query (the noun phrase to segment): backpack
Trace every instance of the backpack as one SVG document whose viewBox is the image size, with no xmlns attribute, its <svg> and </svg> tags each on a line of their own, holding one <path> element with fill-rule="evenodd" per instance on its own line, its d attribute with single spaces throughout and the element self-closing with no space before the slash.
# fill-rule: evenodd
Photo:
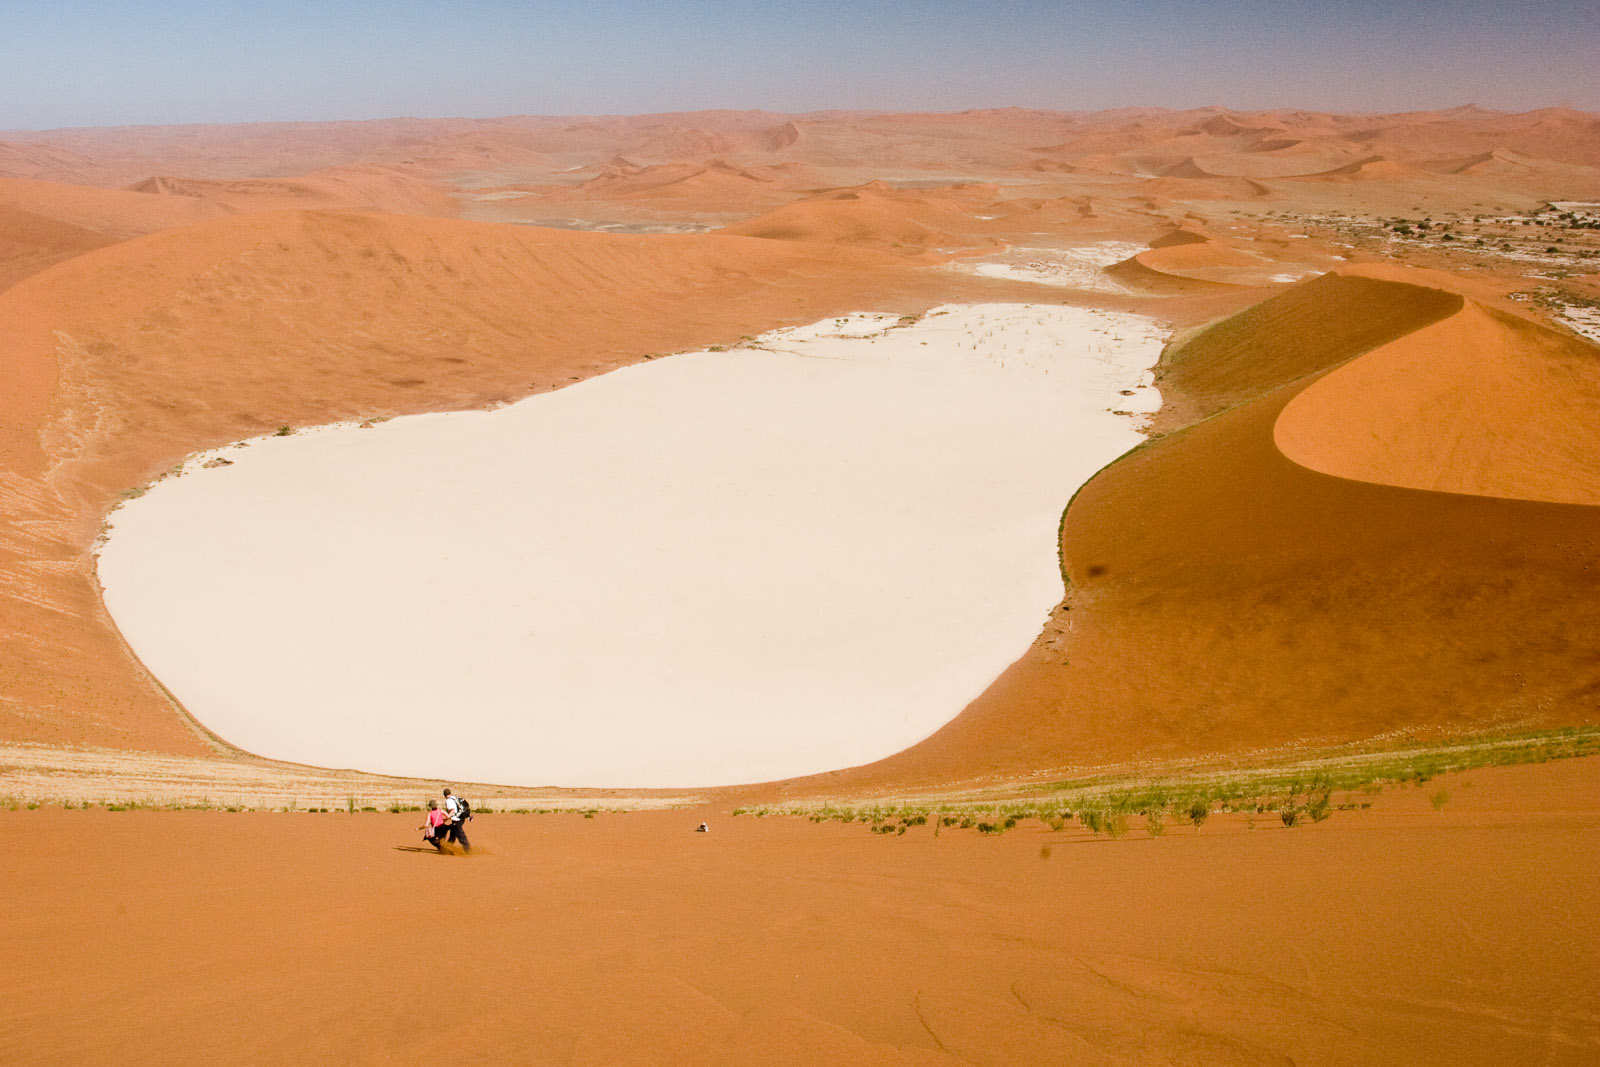
<svg viewBox="0 0 1600 1067">
<path fill-rule="evenodd" d="M 457 823 L 463 823 L 472 818 L 471 806 L 468 800 L 463 797 L 457 797 Z"/>
</svg>

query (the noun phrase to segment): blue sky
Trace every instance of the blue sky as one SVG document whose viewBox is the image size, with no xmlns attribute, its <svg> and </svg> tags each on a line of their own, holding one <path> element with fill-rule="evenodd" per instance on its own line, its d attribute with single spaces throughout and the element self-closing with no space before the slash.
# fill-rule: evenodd
<svg viewBox="0 0 1600 1067">
<path fill-rule="evenodd" d="M 723 108 L 804 111 L 837 108 L 940 110 L 1010 105 L 1075 110 L 1133 105 L 1267 107 L 1362 111 L 1425 109 L 1469 103 L 1510 111 L 1559 104 L 1600 111 L 1600 3 L 1595 0 L 1412 2 L 1261 0 L 794 0 L 790 2 L 597 0 L 570 3 L 367 0 L 109 3 L 0 1 L 0 129 L 41 129 L 62 126 L 536 114 L 602 114 Z"/>
</svg>

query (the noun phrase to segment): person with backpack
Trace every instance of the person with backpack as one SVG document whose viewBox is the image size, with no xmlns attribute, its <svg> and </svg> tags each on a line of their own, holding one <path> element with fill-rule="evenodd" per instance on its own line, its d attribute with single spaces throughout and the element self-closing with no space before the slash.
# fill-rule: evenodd
<svg viewBox="0 0 1600 1067">
<path fill-rule="evenodd" d="M 450 788 L 443 788 L 445 822 L 444 828 L 451 842 L 459 844 L 464 852 L 470 852 L 471 847 L 465 832 L 465 823 L 472 818 L 470 802 L 462 798 L 454 796 Z"/>
</svg>

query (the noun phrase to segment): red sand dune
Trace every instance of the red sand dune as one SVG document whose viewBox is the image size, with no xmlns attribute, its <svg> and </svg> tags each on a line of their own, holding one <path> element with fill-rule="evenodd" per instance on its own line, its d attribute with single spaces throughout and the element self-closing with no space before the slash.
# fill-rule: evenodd
<svg viewBox="0 0 1600 1067">
<path fill-rule="evenodd" d="M 29 212 L 8 204 L 0 203 L 0 290 L 55 263 L 114 242 L 115 239 L 82 227 Z"/>
<path fill-rule="evenodd" d="M 1151 249 L 1157 249 L 1180 245 L 1197 244 L 1205 244 L 1213 239 L 1194 224 L 1185 224 L 1173 228 L 1166 233 L 1152 240 L 1149 244 Z"/>
<path fill-rule="evenodd" d="M 349 166 L 334 168 L 294 178 L 218 180 L 156 176 L 130 186 L 131 191 L 174 197 L 189 197 L 218 203 L 235 212 L 307 209 L 363 209 L 395 214 L 455 215 L 459 209 L 458 202 L 442 188 L 390 168 Z"/>
<path fill-rule="evenodd" d="M 969 207 L 948 199 L 949 192 L 925 193 L 898 190 L 877 181 L 857 188 L 832 191 L 795 201 L 767 214 L 723 228 L 720 232 L 783 241 L 867 247 L 910 255 L 945 249 L 993 245 L 993 240 L 975 235 L 964 236 L 958 231 L 971 228 Z"/>
<path fill-rule="evenodd" d="M 1051 766 L 1249 751 L 1312 740 L 1336 743 L 1404 730 L 1563 725 L 1600 722 L 1600 662 L 1574 652 L 1600 641 L 1600 508 L 1505 497 L 1526 494 L 1592 500 L 1594 420 L 1562 439 L 1557 424 L 1593 411 L 1600 373 L 1592 348 L 1466 304 L 1459 295 L 1387 277 L 1333 274 L 1303 285 L 1206 330 L 1165 356 L 1158 384 L 1187 400 L 1172 424 L 1220 411 L 1127 455 L 1083 487 L 1066 513 L 1062 536 L 1069 593 L 1032 649 L 954 722 L 917 747 L 872 767 L 793 788 L 828 789 L 855 781 L 944 781 L 984 773 L 1016 774 Z M 1463 332 L 1492 338 L 1474 376 L 1470 364 L 1436 381 L 1402 376 L 1405 364 L 1448 365 Z M 1377 457 L 1359 447 L 1364 428 L 1399 437 L 1389 419 L 1421 412 L 1405 429 L 1415 439 L 1400 455 Z M 1274 441 L 1280 423 L 1316 459 L 1371 480 L 1321 474 L 1287 458 Z M 1530 387 L 1504 388 L 1507 376 L 1536 370 L 1539 381 L 1567 384 L 1573 395 L 1557 399 Z M 1429 491 L 1375 482 L 1431 479 L 1492 496 Z M 1512 458 L 1529 441 L 1555 472 L 1531 472 Z M 1451 396 L 1442 409 L 1414 399 Z"/>
<path fill-rule="evenodd" d="M 628 169 L 609 167 L 583 183 L 557 188 L 541 195 L 538 200 L 555 204 L 596 204 L 645 205 L 664 210 L 673 210 L 693 216 L 756 213 L 787 201 L 797 195 L 787 187 L 792 174 L 775 167 L 736 167 L 716 158 L 707 163 L 666 163 Z"/>
<path fill-rule="evenodd" d="M 113 239 L 132 237 L 174 227 L 199 223 L 228 213 L 224 206 L 192 198 L 167 197 L 147 192 L 11 178 L 0 178 L 0 202 L 34 215 L 45 217 L 98 233 Z"/>
<path fill-rule="evenodd" d="M 1373 155 L 1321 173 L 1298 175 L 1297 179 L 1311 181 L 1382 181 L 1386 182 L 1424 179 L 1428 176 L 1419 168 L 1410 167 L 1383 156 Z"/>
<path fill-rule="evenodd" d="M 1507 150 L 1497 150 L 1477 154 L 1462 160 L 1448 161 L 1438 167 L 1450 173 L 1478 176 L 1488 174 L 1523 176 L 1536 165 L 1536 161 L 1522 157 Z"/>
<path fill-rule="evenodd" d="M 1261 284 L 1252 277 L 1271 265 L 1269 261 L 1217 242 L 1192 226 L 1179 226 L 1151 242 L 1150 248 L 1107 268 L 1107 274 L 1139 289 L 1154 293 L 1187 293 L 1213 291 L 1222 286 Z"/>
<path fill-rule="evenodd" d="M 1382 347 L 1320 378 L 1288 403 L 1274 430 L 1275 442 L 1289 459 L 1323 473 L 1378 483 L 1447 492 L 1600 506 L 1600 351 L 1591 345 L 1468 301 L 1455 314 Z"/>
</svg>

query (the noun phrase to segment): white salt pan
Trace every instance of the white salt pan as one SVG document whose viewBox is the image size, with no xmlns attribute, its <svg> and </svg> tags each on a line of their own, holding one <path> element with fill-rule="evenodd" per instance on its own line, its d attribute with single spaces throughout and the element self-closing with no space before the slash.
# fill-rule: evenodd
<svg viewBox="0 0 1600 1067">
<path fill-rule="evenodd" d="M 991 259 L 979 261 L 957 261 L 956 268 L 972 271 L 981 275 L 1096 292 L 1127 293 L 1130 289 L 1105 273 L 1105 268 L 1146 250 L 1146 245 L 1120 242 L 1103 242 L 1091 245 L 1056 249 L 1038 248 L 1016 248 Z"/>
<path fill-rule="evenodd" d="M 1146 318 L 1056 306 L 986 305 L 943 308 L 906 327 L 891 316 L 862 315 L 764 336 L 758 348 L 686 354 L 625 369 L 495 411 L 416 416 L 365 429 L 339 426 L 219 451 L 234 464 L 205 469 L 206 455 L 118 511 L 99 565 L 107 603 L 135 651 L 205 724 L 233 743 L 270 757 L 391 773 L 529 784 L 668 786 L 754 781 L 853 765 L 894 753 L 945 724 L 1029 645 L 1061 591 L 1056 553 L 1057 521 L 1068 498 L 1098 468 L 1138 442 L 1142 416 L 1160 404 L 1149 375 L 1164 334 Z"/>
</svg>

